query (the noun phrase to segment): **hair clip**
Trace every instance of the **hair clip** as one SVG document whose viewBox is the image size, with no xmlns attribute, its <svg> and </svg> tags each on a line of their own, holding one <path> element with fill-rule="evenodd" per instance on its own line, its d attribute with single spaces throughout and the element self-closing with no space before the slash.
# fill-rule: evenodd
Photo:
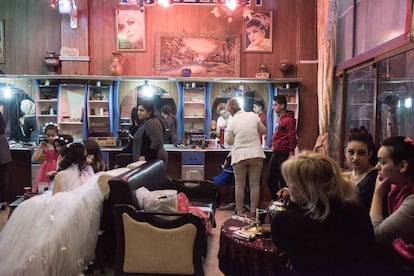
<svg viewBox="0 0 414 276">
<path fill-rule="evenodd" d="M 414 140 L 413 139 L 409 137 L 405 137 L 404 140 L 404 141 L 409 143 L 413 145 L 414 145 Z"/>
<path fill-rule="evenodd" d="M 60 130 L 57 124 L 53 122 L 47 122 L 49 123 L 45 123 L 45 125 L 43 127 L 43 132 L 45 132 L 46 128 L 51 125 L 55 126 L 58 130 L 59 131 Z"/>
</svg>

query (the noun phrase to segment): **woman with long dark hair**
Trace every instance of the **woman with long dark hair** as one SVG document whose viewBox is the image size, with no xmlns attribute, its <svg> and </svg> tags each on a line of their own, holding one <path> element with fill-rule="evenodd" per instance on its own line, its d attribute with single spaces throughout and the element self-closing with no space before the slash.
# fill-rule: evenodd
<svg viewBox="0 0 414 276">
<path fill-rule="evenodd" d="M 168 157 L 166 152 L 163 146 L 163 137 L 165 133 L 165 127 L 163 121 L 155 111 L 155 105 L 153 101 L 149 100 L 142 100 L 138 105 L 138 115 L 139 119 L 144 120 L 144 124 L 138 129 L 134 136 L 133 141 L 133 161 L 143 160 L 148 161 L 152 160 L 159 159 L 163 160 L 166 165 Z"/>
</svg>

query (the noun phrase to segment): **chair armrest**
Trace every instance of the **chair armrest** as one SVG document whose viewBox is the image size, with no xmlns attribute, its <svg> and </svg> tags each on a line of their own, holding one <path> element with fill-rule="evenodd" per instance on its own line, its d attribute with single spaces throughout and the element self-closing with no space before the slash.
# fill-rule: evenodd
<svg viewBox="0 0 414 276">
<path fill-rule="evenodd" d="M 208 180 L 192 180 L 174 179 L 170 179 L 172 184 L 174 190 L 175 188 L 179 192 L 183 192 L 188 197 L 190 201 L 209 203 L 211 203 L 214 210 L 217 208 L 218 196 L 218 192 L 217 188 L 212 181 Z"/>
</svg>

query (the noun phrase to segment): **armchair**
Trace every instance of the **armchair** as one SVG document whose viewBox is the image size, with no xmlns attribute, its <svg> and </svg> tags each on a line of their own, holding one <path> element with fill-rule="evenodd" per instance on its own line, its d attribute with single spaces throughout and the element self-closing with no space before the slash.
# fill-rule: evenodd
<svg viewBox="0 0 414 276">
<path fill-rule="evenodd" d="M 123 204 L 116 204 L 113 209 L 116 228 L 116 260 L 115 264 L 114 275 L 189 275 L 204 276 L 202 257 L 204 245 L 206 241 L 205 228 L 202 218 L 189 213 L 172 213 L 137 210 L 134 206 Z"/>
</svg>

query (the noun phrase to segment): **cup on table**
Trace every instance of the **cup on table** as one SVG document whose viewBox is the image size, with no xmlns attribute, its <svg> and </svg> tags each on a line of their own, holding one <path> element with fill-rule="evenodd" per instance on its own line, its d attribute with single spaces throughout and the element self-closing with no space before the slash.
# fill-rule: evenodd
<svg viewBox="0 0 414 276">
<path fill-rule="evenodd" d="M 31 192 L 32 188 L 30 187 L 24 187 L 24 194 L 27 194 Z"/>
<path fill-rule="evenodd" d="M 269 224 L 262 224 L 262 235 L 263 239 L 271 239 L 271 225 Z"/>
<path fill-rule="evenodd" d="M 262 225 L 263 223 L 264 225 L 265 221 L 267 214 L 267 210 L 263 209 L 259 209 L 259 220 Z"/>
</svg>

